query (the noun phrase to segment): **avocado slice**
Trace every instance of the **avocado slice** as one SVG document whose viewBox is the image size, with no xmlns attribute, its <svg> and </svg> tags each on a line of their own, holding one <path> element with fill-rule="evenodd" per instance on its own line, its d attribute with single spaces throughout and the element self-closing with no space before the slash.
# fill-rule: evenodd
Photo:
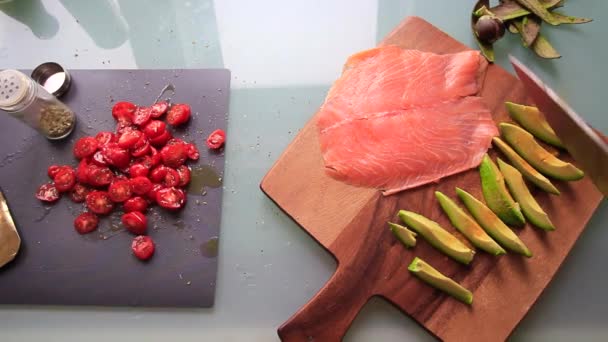
<svg viewBox="0 0 608 342">
<path fill-rule="evenodd" d="M 504 102 L 507 110 L 512 118 L 529 132 L 537 138 L 547 143 L 560 148 L 564 148 L 563 144 L 549 124 L 542 113 L 535 107 L 518 104 L 511 102 Z"/>
<path fill-rule="evenodd" d="M 517 169 L 498 158 L 497 161 L 500 169 L 505 179 L 508 188 L 520 205 L 523 213 L 528 220 L 533 224 L 542 229 L 550 231 L 555 230 L 555 228 L 548 216 L 542 209 L 530 192 L 524 181 L 521 173 Z"/>
<path fill-rule="evenodd" d="M 417 234 L 407 228 L 395 223 L 388 222 L 391 231 L 396 237 L 400 241 L 408 248 L 414 247 L 416 244 L 416 238 Z"/>
<path fill-rule="evenodd" d="M 536 142 L 533 136 L 518 126 L 507 123 L 501 123 L 499 125 L 502 136 L 513 149 L 524 159 L 537 170 L 545 175 L 556 179 L 569 181 L 578 180 L 584 177 L 584 173 L 573 165 L 563 161 L 554 156 Z"/>
<path fill-rule="evenodd" d="M 506 223 L 510 225 L 521 227 L 525 224 L 525 219 L 521 211 L 518 203 L 514 201 L 506 187 L 503 176 L 498 168 L 486 153 L 483 158 L 479 168 L 480 172 L 483 194 L 488 207 Z"/>
<path fill-rule="evenodd" d="M 418 257 L 415 257 L 408 267 L 408 270 L 414 274 L 418 278 L 425 282 L 431 286 L 434 287 L 467 304 L 472 304 L 473 296 L 471 292 L 453 280 L 446 276 Z"/>
<path fill-rule="evenodd" d="M 455 260 L 468 265 L 473 259 L 475 252 L 443 228 L 437 223 L 423 216 L 416 213 L 404 210 L 399 210 L 399 216 L 404 223 L 409 227 L 425 238 L 431 245 Z"/>
<path fill-rule="evenodd" d="M 514 167 L 522 173 L 525 178 L 543 190 L 552 194 L 559 195 L 560 193 L 558 189 L 553 185 L 549 179 L 548 179 L 535 169 L 521 157 L 506 143 L 498 137 L 494 137 L 493 140 L 494 145 L 510 160 Z"/>
<path fill-rule="evenodd" d="M 501 221 L 499 217 L 495 215 L 493 211 L 486 207 L 483 203 L 467 192 L 459 188 L 455 188 L 459 197 L 472 215 L 484 230 L 504 247 L 516 253 L 521 254 L 527 257 L 531 257 L 533 255 L 526 246 L 510 228 Z"/>
<path fill-rule="evenodd" d="M 497 255 L 506 254 L 506 251 L 498 244 L 478 225 L 476 221 L 472 218 L 452 200 L 444 194 L 436 190 L 435 194 L 443 210 L 449 218 L 451 222 L 456 228 L 460 232 L 475 246 L 493 255 Z"/>
</svg>

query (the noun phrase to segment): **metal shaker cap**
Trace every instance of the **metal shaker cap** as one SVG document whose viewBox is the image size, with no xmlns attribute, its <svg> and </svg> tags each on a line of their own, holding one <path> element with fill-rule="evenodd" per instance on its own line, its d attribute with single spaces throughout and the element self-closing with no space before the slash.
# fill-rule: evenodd
<svg viewBox="0 0 608 342">
<path fill-rule="evenodd" d="M 2 109 L 11 107 L 21 102 L 26 96 L 28 92 L 30 79 L 27 76 L 19 71 L 11 69 L 0 71 L 0 107 Z"/>
<path fill-rule="evenodd" d="M 60 64 L 53 62 L 46 62 L 36 67 L 31 74 L 32 79 L 43 87 L 48 92 L 56 97 L 60 97 L 67 92 L 71 84 L 71 78 L 68 72 Z"/>
</svg>

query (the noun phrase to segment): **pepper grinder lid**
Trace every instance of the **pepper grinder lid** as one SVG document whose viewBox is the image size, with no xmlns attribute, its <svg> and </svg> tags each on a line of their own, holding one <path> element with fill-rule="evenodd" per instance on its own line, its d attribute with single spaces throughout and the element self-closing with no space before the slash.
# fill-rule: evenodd
<svg viewBox="0 0 608 342">
<path fill-rule="evenodd" d="M 30 80 L 26 75 L 16 70 L 10 69 L 0 71 L 0 109 L 9 108 L 19 103 L 26 97 Z"/>
</svg>

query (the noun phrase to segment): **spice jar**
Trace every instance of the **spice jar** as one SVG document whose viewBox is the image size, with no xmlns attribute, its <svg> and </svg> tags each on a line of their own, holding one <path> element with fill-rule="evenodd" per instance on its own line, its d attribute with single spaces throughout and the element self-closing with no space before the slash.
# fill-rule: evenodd
<svg viewBox="0 0 608 342">
<path fill-rule="evenodd" d="M 47 92 L 43 87 L 24 74 L 16 70 L 8 70 L 0 71 L 0 109 L 6 112 L 10 115 L 20 120 L 52 140 L 62 139 L 71 133 L 75 126 L 76 119 L 73 111 L 55 97 Z"/>
</svg>

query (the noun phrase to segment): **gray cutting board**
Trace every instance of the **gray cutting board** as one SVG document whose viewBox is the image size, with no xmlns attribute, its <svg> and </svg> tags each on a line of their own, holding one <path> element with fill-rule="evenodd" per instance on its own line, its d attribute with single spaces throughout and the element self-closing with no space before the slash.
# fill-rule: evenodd
<svg viewBox="0 0 608 342">
<path fill-rule="evenodd" d="M 184 129 L 174 130 L 174 135 L 196 143 L 201 153 L 201 158 L 192 167 L 209 165 L 222 177 L 224 169 L 224 152 L 210 152 L 205 145 L 206 136 L 217 127 L 226 130 L 228 111 L 230 72 L 223 70 L 72 70 L 72 87 L 62 99 L 76 112 L 78 122 L 75 130 L 70 137 L 60 142 L 51 142 L 20 122 L 0 111 L 0 186 L 3 190 L 22 239 L 22 247 L 16 259 L 0 270 L 0 304 L 31 304 L 178 307 L 213 307 L 218 259 L 208 253 L 205 242 L 219 236 L 222 195 L 222 186 L 208 187 L 205 196 L 189 194 L 186 207 L 174 215 L 156 207 L 148 212 L 149 232 L 157 244 L 155 256 L 148 262 L 141 262 L 131 254 L 130 245 L 133 236 L 123 230 L 111 231 L 112 222 L 119 222 L 119 214 L 101 220 L 99 231 L 85 236 L 77 234 L 73 227 L 73 218 L 84 208 L 65 197 L 53 205 L 46 205 L 35 199 L 34 194 L 39 185 L 48 181 L 46 170 L 51 163 L 77 165 L 71 151 L 74 141 L 84 135 L 92 135 L 101 130 L 114 130 L 115 123 L 111 115 L 113 102 L 125 100 L 144 105 L 152 104 L 163 87 L 171 82 L 176 88 L 172 99 L 174 103 L 187 103 L 191 105 L 193 115 L 190 122 Z"/>
</svg>

